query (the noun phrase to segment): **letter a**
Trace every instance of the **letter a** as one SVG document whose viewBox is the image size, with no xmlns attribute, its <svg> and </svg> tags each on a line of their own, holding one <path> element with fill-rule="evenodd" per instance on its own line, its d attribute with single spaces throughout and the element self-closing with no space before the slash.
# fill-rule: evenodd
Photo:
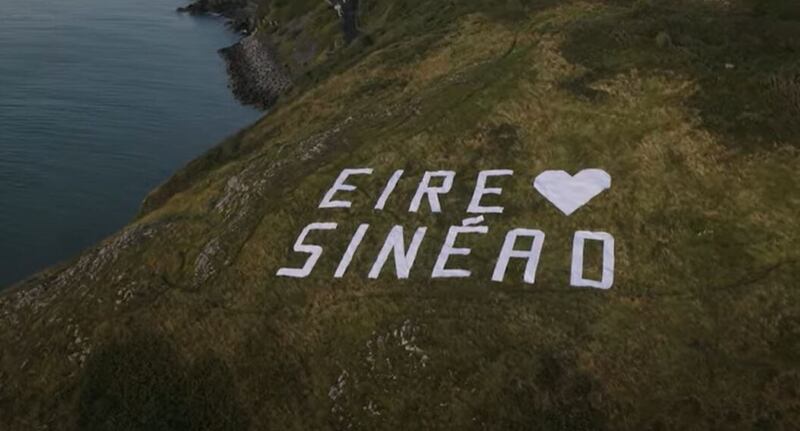
<svg viewBox="0 0 800 431">
<path fill-rule="evenodd" d="M 513 258 L 522 258 L 527 259 L 526 269 L 524 275 L 524 281 L 529 284 L 534 284 L 536 272 L 545 236 L 543 232 L 539 230 L 523 229 L 515 229 L 508 232 L 495 268 L 493 273 L 492 280 L 496 282 L 502 282 L 510 259 Z M 515 250 L 516 241 L 520 237 L 533 237 L 533 243 L 531 249 L 523 251 Z"/>
</svg>

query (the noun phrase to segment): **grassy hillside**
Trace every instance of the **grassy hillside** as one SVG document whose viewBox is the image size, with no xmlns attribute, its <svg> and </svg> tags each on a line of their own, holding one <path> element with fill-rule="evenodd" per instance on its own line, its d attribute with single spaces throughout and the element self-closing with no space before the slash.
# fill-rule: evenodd
<svg viewBox="0 0 800 431">
<path fill-rule="evenodd" d="M 619 430 L 795 429 L 800 427 L 800 250 L 800 191 L 800 7 L 795 0 L 483 1 L 361 0 L 361 37 L 345 46 L 334 14 L 321 2 L 264 2 L 262 26 L 288 63 L 311 44 L 315 55 L 289 65 L 302 80 L 267 116 L 188 165 L 148 197 L 136 222 L 67 264 L 40 274 L 3 293 L 0 306 L 0 429 L 163 430 L 391 430 L 400 429 Z M 431 279 L 430 274 L 449 227 L 463 222 L 479 170 L 514 169 L 514 176 L 502 179 L 503 196 L 486 198 L 486 204 L 504 205 L 503 215 L 487 215 L 488 234 L 462 236 L 458 246 L 473 248 L 471 256 L 451 258 L 450 266 L 472 269 L 471 279 Z M 616 238 L 616 282 L 610 291 L 569 287 L 572 235 L 579 230 L 605 230 Z M 603 167 L 613 178 L 613 187 L 567 218 L 533 190 L 531 180 L 546 169 L 574 172 Z M 522 282 L 523 264 L 513 262 L 503 283 L 489 282 L 506 231 L 519 227 L 539 229 L 547 234 L 534 286 Z M 376 281 L 366 277 L 391 226 L 429 227 L 408 280 L 397 280 L 391 262 Z M 302 280 L 276 277 L 279 267 L 302 265 L 303 257 L 291 251 L 297 236 L 307 223 L 338 222 L 336 231 L 316 232 L 308 240 L 326 248 L 311 277 Z M 442 199 L 443 213 L 408 212 L 409 203 L 425 170 L 456 170 L 454 189 Z M 374 174 L 349 180 L 359 186 L 350 209 L 316 208 L 342 168 L 373 167 Z M 335 280 L 332 275 L 357 225 L 371 226 L 346 276 Z M 387 179 L 398 168 L 406 171 L 383 212 L 372 209 Z"/>
</svg>

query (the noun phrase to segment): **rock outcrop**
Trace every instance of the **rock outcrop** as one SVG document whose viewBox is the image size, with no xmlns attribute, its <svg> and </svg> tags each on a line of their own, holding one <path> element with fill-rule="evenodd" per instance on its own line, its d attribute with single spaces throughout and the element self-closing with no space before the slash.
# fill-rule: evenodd
<svg viewBox="0 0 800 431">
<path fill-rule="evenodd" d="M 308 62 L 316 53 L 318 42 L 310 41 L 304 44 L 297 41 L 291 41 L 295 52 L 286 59 L 280 59 L 273 45 L 272 35 L 264 31 L 257 34 L 259 20 L 265 22 L 264 27 L 272 31 L 283 30 L 283 39 L 292 39 L 299 33 L 305 31 L 307 18 L 303 16 L 295 17 L 286 22 L 259 16 L 258 12 L 260 3 L 256 0 L 199 0 L 184 7 L 180 7 L 177 11 L 195 14 L 218 14 L 228 19 L 227 25 L 234 30 L 247 36 L 232 46 L 219 50 L 226 61 L 233 93 L 243 103 L 265 109 L 272 105 L 280 95 L 292 87 L 293 77 L 307 70 Z M 347 45 L 359 36 L 358 22 L 359 0 L 325 0 L 327 6 L 335 12 L 341 24 L 341 36 Z M 300 66 L 294 72 L 284 65 L 284 60 L 296 60 Z M 261 2 L 269 8 L 272 2 Z"/>
<path fill-rule="evenodd" d="M 186 6 L 178 7 L 176 11 L 188 13 L 195 15 L 210 14 L 218 14 L 228 19 L 228 26 L 235 31 L 239 32 L 248 33 L 255 29 L 257 22 L 257 18 L 256 11 L 259 5 L 253 0 L 198 0 Z"/>
<path fill-rule="evenodd" d="M 232 46 L 220 50 L 220 53 L 226 61 L 230 80 L 230 86 L 235 96 L 243 103 L 256 106 L 265 109 L 272 105 L 282 93 L 292 87 L 292 81 L 288 71 L 281 66 L 273 49 L 269 46 L 269 42 L 255 33 L 245 37 Z"/>
</svg>

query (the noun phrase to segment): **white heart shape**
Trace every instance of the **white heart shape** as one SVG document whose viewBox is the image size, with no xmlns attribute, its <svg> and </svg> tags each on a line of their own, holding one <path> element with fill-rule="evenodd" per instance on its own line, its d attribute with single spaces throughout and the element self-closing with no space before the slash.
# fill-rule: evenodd
<svg viewBox="0 0 800 431">
<path fill-rule="evenodd" d="M 611 186 L 611 176 L 602 169 L 585 169 L 573 176 L 562 170 L 552 170 L 546 171 L 537 176 L 533 184 L 536 190 L 566 215 L 568 216 L 587 203 L 596 196 Z"/>
</svg>

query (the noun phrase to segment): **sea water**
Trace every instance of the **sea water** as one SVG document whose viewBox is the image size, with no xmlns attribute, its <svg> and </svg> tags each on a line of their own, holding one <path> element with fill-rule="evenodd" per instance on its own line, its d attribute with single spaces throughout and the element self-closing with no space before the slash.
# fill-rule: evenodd
<svg viewBox="0 0 800 431">
<path fill-rule="evenodd" d="M 224 64 L 216 50 L 236 42 L 237 36 L 225 28 L 220 18 L 194 17 L 176 13 L 175 8 L 185 3 L 178 0 L 1 0 L 0 5 L 0 289 L 43 268 L 69 258 L 114 232 L 133 218 L 143 197 L 182 165 L 259 117 L 259 112 L 239 105 L 228 91 Z"/>
</svg>

